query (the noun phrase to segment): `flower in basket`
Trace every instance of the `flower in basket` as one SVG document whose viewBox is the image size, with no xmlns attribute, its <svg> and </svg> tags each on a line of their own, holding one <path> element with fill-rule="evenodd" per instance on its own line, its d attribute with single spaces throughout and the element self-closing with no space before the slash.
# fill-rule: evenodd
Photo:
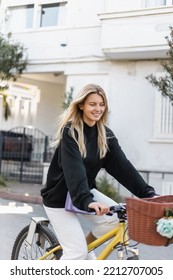
<svg viewBox="0 0 173 280">
<path fill-rule="evenodd" d="M 157 221 L 157 232 L 161 235 L 168 238 L 172 238 L 173 236 L 173 210 L 167 209 L 165 211 L 164 217 L 163 217 Z"/>
</svg>

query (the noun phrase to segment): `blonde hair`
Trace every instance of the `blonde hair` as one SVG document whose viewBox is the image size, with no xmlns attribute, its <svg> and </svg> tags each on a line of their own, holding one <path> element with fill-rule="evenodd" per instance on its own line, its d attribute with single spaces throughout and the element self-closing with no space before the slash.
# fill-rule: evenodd
<svg viewBox="0 0 173 280">
<path fill-rule="evenodd" d="M 83 158 L 87 157 L 86 156 L 86 150 L 84 138 L 83 127 L 82 111 L 79 107 L 79 105 L 85 104 L 84 103 L 89 94 L 96 93 L 102 97 L 104 101 L 105 106 L 105 110 L 102 116 L 98 122 L 97 120 L 98 138 L 98 145 L 100 158 L 104 157 L 107 151 L 108 147 L 107 143 L 105 125 L 107 121 L 108 113 L 108 107 L 106 95 L 104 91 L 99 85 L 93 84 L 89 84 L 85 86 L 73 100 L 69 106 L 59 117 L 57 123 L 58 129 L 55 136 L 55 140 L 53 144 L 54 145 L 59 145 L 60 141 L 62 138 L 63 130 L 66 125 L 70 122 L 71 124 L 69 129 L 72 137 L 77 143 L 79 147 L 79 150 Z M 79 137 L 76 137 L 75 131 L 77 131 L 77 136 Z"/>
</svg>

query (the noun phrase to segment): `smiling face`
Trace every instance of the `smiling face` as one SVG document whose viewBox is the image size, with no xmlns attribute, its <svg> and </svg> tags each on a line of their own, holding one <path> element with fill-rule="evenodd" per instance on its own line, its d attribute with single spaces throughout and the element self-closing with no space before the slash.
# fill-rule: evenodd
<svg viewBox="0 0 173 280">
<path fill-rule="evenodd" d="M 88 95 L 83 104 L 79 106 L 80 108 L 83 112 L 83 120 L 88 126 L 92 126 L 95 125 L 96 122 L 99 121 L 103 114 L 104 114 L 106 106 L 103 98 L 100 94 L 94 93 L 92 93 Z"/>
</svg>

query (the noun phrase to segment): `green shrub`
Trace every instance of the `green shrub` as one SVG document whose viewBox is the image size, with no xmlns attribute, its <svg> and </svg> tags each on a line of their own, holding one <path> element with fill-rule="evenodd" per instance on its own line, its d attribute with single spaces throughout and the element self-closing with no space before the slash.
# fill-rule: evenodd
<svg viewBox="0 0 173 280">
<path fill-rule="evenodd" d="M 6 186 L 6 184 L 5 180 L 1 175 L 0 177 L 0 186 Z"/>
<path fill-rule="evenodd" d="M 96 182 L 96 183 L 98 190 L 115 201 L 116 202 L 118 202 L 116 203 L 122 202 L 123 199 L 122 198 L 119 194 L 115 187 L 106 176 L 104 176 L 99 178 L 98 178 Z"/>
</svg>

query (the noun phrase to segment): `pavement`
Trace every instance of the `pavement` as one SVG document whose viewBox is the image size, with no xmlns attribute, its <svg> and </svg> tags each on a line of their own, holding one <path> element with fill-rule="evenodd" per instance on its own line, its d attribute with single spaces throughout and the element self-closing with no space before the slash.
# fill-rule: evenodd
<svg viewBox="0 0 173 280">
<path fill-rule="evenodd" d="M 9 200 L 13 200 L 28 203 L 38 204 L 42 204 L 42 198 L 40 194 L 40 191 L 43 187 L 43 185 L 30 183 L 22 183 L 14 181 L 7 181 L 5 187 L 0 185 L 0 198 L 6 199 Z"/>
</svg>

